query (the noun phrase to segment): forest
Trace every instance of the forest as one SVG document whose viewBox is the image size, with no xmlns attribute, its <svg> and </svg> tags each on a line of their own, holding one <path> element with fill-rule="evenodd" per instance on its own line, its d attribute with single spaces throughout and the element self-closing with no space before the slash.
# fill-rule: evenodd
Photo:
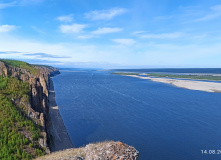
<svg viewBox="0 0 221 160">
<path fill-rule="evenodd" d="M 0 159 L 3 160 L 28 160 L 45 154 L 45 149 L 40 146 L 38 142 L 39 138 L 41 138 L 40 132 L 40 127 L 36 124 L 27 116 L 27 112 L 25 108 L 24 104 L 29 102 L 30 87 L 27 82 L 20 81 L 15 78 L 10 77 L 6 77 L 0 76 L 0 147 Z M 15 101 L 20 102 L 15 104 Z"/>
</svg>

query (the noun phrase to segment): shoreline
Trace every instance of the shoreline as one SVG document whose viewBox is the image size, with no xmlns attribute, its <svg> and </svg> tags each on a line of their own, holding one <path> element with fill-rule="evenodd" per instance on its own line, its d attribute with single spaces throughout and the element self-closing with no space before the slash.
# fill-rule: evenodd
<svg viewBox="0 0 221 160">
<path fill-rule="evenodd" d="M 157 82 L 165 83 L 173 85 L 177 87 L 193 90 L 203 91 L 208 92 L 212 92 L 221 93 L 221 83 L 211 82 L 202 81 L 186 80 L 172 79 L 168 78 L 164 78 L 158 77 L 160 78 L 147 77 L 143 77 L 135 75 L 124 75 L 127 76 L 143 79 L 146 79 Z"/>
<path fill-rule="evenodd" d="M 60 114 L 59 109 L 56 103 L 55 96 L 54 86 L 52 78 L 54 77 L 50 77 L 49 80 L 49 119 L 50 127 L 49 125 L 50 144 L 50 148 L 51 152 L 61 151 L 62 150 L 66 149 L 73 148 L 73 145 L 68 134 L 65 126 L 64 125 L 62 118 Z"/>
</svg>

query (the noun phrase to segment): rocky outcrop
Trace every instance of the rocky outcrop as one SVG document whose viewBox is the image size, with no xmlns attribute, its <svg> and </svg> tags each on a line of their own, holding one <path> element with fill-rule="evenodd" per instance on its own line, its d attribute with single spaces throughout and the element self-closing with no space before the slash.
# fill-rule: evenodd
<svg viewBox="0 0 221 160">
<path fill-rule="evenodd" d="M 7 70 L 7 69 L 4 63 L 0 61 L 0 75 L 5 76 L 7 76 L 8 75 Z"/>
<path fill-rule="evenodd" d="M 42 129 L 42 137 L 43 137 L 40 141 L 39 139 L 39 143 L 42 147 L 46 148 L 46 152 L 49 152 L 49 149 L 46 142 L 47 142 L 47 125 L 46 123 L 48 119 L 49 108 L 48 95 L 49 85 L 50 81 L 49 80 L 50 76 L 52 76 L 59 73 L 58 69 L 54 68 L 55 67 L 43 66 L 36 66 L 27 64 L 31 69 L 35 70 L 34 75 L 30 70 L 22 68 L 11 65 L 7 65 L 9 64 L 0 61 L 0 75 L 4 76 L 4 77 L 8 76 L 17 78 L 19 80 L 27 82 L 30 84 L 30 87 L 29 102 L 22 102 L 19 100 L 14 101 L 14 103 L 23 103 L 23 104 L 26 108 L 27 115 L 36 123 L 40 125 Z"/>
<path fill-rule="evenodd" d="M 62 151 L 53 153 L 49 155 L 42 157 L 38 158 L 37 160 L 84 160 L 137 160 L 139 156 L 139 152 L 133 147 L 128 145 L 121 142 L 116 142 L 110 141 L 112 142 L 106 142 L 94 144 L 90 144 L 85 147 L 81 148 L 73 149 L 69 149 Z"/>
</svg>

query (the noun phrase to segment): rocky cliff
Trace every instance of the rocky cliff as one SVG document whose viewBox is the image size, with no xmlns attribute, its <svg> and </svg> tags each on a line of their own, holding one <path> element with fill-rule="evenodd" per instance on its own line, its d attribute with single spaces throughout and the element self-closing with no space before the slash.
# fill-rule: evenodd
<svg viewBox="0 0 221 160">
<path fill-rule="evenodd" d="M 114 159 L 123 160 L 135 160 L 139 157 L 139 152 L 133 147 L 127 145 L 120 142 L 106 142 L 94 144 L 90 144 L 83 148 L 69 149 L 64 151 L 56 152 L 49 154 L 50 150 L 48 146 L 47 135 L 54 133 L 49 130 L 50 125 L 49 114 L 49 98 L 50 76 L 61 73 L 56 68 L 45 66 L 31 65 L 27 63 L 19 61 L 3 60 L 0 59 L 0 76 L 7 77 L 14 77 L 18 80 L 28 82 L 30 91 L 28 98 L 28 100 L 16 99 L 12 98 L 11 100 L 16 107 L 20 105 L 24 106 L 25 114 L 37 124 L 41 127 L 41 138 L 39 138 L 38 142 L 41 147 L 43 147 L 48 155 L 38 158 L 40 160 L 76 160 L 116 160 Z M 24 131 L 24 135 L 27 139 L 32 140 L 31 135 L 27 134 L 26 135 Z M 19 133 L 23 134 L 22 132 Z"/>
<path fill-rule="evenodd" d="M 30 89 L 29 100 L 28 102 L 24 102 L 20 100 L 18 100 L 12 99 L 13 103 L 16 104 L 22 103 L 22 105 L 26 107 L 25 108 L 27 116 L 31 118 L 35 123 L 40 125 L 41 127 L 41 137 L 43 137 L 39 139 L 39 144 L 44 148 L 46 148 L 46 153 L 50 153 L 50 151 L 47 145 L 47 126 L 49 109 L 48 96 L 49 83 L 50 83 L 49 79 L 50 77 L 48 76 L 51 76 L 55 74 L 59 74 L 59 72 L 57 68 L 46 66 L 39 66 L 31 65 L 27 63 L 18 61 L 2 60 L 0 60 L 0 75 L 4 76 L 5 77 L 14 77 L 18 79 L 19 80 L 27 82 L 30 84 Z"/>
<path fill-rule="evenodd" d="M 57 152 L 55 152 L 49 155 L 42 157 L 41 157 L 36 160 L 137 160 L 139 156 L 139 152 L 133 147 L 132 147 L 120 142 L 115 142 L 111 141 L 109 142 L 105 142 L 93 144 L 89 144 L 86 146 L 81 148 L 73 149 L 68 149 L 63 151 Z"/>
</svg>

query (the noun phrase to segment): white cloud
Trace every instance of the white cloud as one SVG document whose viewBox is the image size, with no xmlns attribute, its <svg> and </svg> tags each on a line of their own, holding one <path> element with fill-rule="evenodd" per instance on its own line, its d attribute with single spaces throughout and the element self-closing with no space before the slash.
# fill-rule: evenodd
<svg viewBox="0 0 221 160">
<path fill-rule="evenodd" d="M 136 31 L 132 33 L 132 35 L 136 35 L 147 32 L 145 31 Z"/>
<path fill-rule="evenodd" d="M 169 33 L 155 34 L 147 34 L 138 36 L 141 38 L 150 39 L 173 39 L 180 38 L 184 36 L 184 33 L 179 32 L 175 32 L 173 33 Z"/>
<path fill-rule="evenodd" d="M 220 12 L 221 10 L 221 5 L 216 5 L 211 7 L 212 10 Z"/>
<path fill-rule="evenodd" d="M 65 55 L 65 53 L 69 52 L 67 51 L 68 49 L 64 46 L 62 44 L 56 43 L 58 44 L 53 44 L 37 42 L 32 40 L 26 40 L 20 37 L 10 36 L 6 35 L 6 36 L 3 37 L 3 36 L 0 37 L 1 51 L 6 51 L 4 52 L 10 51 L 14 51 L 10 53 L 12 54 L 7 54 L 6 53 L 5 58 L 22 58 L 30 58 L 34 59 L 34 58 L 39 59 L 39 58 L 43 59 L 47 59 L 51 60 L 55 59 L 52 57 L 50 58 L 49 56 L 45 58 L 40 57 L 33 54 L 33 56 L 30 56 L 32 55 L 27 53 L 46 53 L 53 56 L 59 55 L 64 57 L 70 55 Z"/>
<path fill-rule="evenodd" d="M 113 9 L 106 10 L 92 11 L 88 13 L 84 14 L 86 15 L 86 18 L 93 20 L 109 20 L 115 17 L 116 16 L 120 15 L 126 12 L 127 10 L 123 8 L 111 8 Z"/>
<path fill-rule="evenodd" d="M 197 22 L 210 20 L 215 19 L 219 17 L 221 17 L 221 5 L 215 5 L 217 6 L 213 6 L 210 8 L 211 12 L 203 17 L 199 18 L 193 21 Z"/>
<path fill-rule="evenodd" d="M 87 27 L 87 25 L 83 24 L 73 24 L 71 25 L 61 25 L 59 28 L 62 33 L 80 33 L 83 29 Z"/>
<path fill-rule="evenodd" d="M 31 5 L 41 3 L 45 0 L 20 0 L 20 5 Z"/>
<path fill-rule="evenodd" d="M 4 36 L 0 36 L 0 41 L 1 47 L 0 52 L 15 51 L 13 54 L 1 54 L 1 58 L 26 59 L 36 59 L 36 64 L 39 59 L 53 62 L 49 65 L 55 65 L 53 61 L 57 61 L 62 63 L 65 65 L 69 64 L 71 66 L 75 62 L 103 62 L 119 64 L 130 65 L 148 65 L 156 67 L 197 67 L 197 65 L 203 67 L 221 67 L 219 62 L 221 54 L 221 46 L 218 42 L 211 44 L 205 42 L 205 44 L 193 44 L 187 45 L 183 44 L 177 45 L 173 43 L 161 43 L 163 44 L 155 43 L 144 43 L 136 45 L 136 47 L 133 45 L 129 46 L 102 44 L 102 43 L 95 45 L 91 43 L 83 43 L 79 42 L 69 43 L 46 43 L 34 41 L 29 39 L 25 39 L 18 37 L 8 35 Z M 33 56 L 25 55 L 23 53 L 47 53 L 48 55 L 52 55 L 52 57 L 47 57 L 45 58 L 37 56 L 33 54 Z M 71 57 L 69 58 L 53 58 L 53 56 Z"/>
<path fill-rule="evenodd" d="M 132 45 L 136 43 L 137 42 L 133 39 L 113 39 L 112 41 L 120 44 L 127 45 Z"/>
<path fill-rule="evenodd" d="M 92 35 L 88 34 L 89 35 L 80 35 L 76 37 L 79 39 L 89 39 L 94 37 L 96 36 Z"/>
<path fill-rule="evenodd" d="M 58 20 L 62 22 L 72 22 L 73 20 L 73 14 L 71 14 L 69 15 L 61 16 L 57 17 L 57 21 Z"/>
<path fill-rule="evenodd" d="M 45 34 L 45 32 L 39 28 L 35 26 L 32 26 L 32 29 L 41 34 Z"/>
<path fill-rule="evenodd" d="M 17 27 L 13 25 L 1 25 L 0 28 L 0 33 L 10 32 L 11 31 L 16 29 Z"/>
<path fill-rule="evenodd" d="M 122 31 L 122 28 L 98 28 L 98 29 L 92 32 L 92 34 L 104 34 L 118 32 Z"/>
<path fill-rule="evenodd" d="M 123 30 L 122 28 L 98 28 L 98 29 L 87 34 L 83 35 L 80 35 L 76 37 L 79 39 L 88 39 L 92 38 L 99 37 L 99 35 L 112 33 L 119 32 Z"/>
<path fill-rule="evenodd" d="M 153 18 L 155 19 L 153 20 L 163 21 L 161 20 L 166 20 L 174 18 L 174 16 L 158 16 Z"/>
<path fill-rule="evenodd" d="M 12 1 L 14 2 L 6 3 L 0 3 L 0 9 L 6 8 L 9 7 L 15 6 L 16 2 L 17 1 Z"/>
<path fill-rule="evenodd" d="M 33 5 L 38 4 L 43 2 L 45 0 L 15 0 L 17 1 L 13 1 L 8 3 L 0 3 L 0 9 L 2 9 L 15 6 L 20 6 Z"/>
</svg>

